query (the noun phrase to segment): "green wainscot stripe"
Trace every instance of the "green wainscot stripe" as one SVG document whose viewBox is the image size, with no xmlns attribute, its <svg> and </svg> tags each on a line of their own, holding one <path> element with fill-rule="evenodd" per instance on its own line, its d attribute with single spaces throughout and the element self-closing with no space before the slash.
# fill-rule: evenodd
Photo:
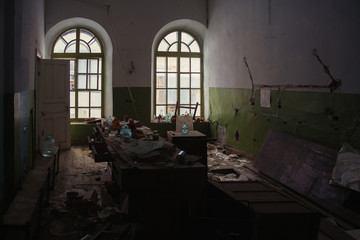
<svg viewBox="0 0 360 240">
<path fill-rule="evenodd" d="M 227 131 L 227 144 L 234 147 L 255 155 L 259 153 L 268 130 L 272 128 L 334 148 L 339 149 L 344 142 L 349 143 L 354 147 L 360 149 L 360 103 L 360 94 L 342 94 L 334 93 L 333 97 L 327 92 L 284 91 L 280 92 L 276 90 L 271 90 L 271 107 L 260 107 L 260 90 L 255 91 L 255 104 L 251 105 L 249 100 L 251 95 L 251 89 L 217 88 L 210 88 L 210 115 L 211 123 L 210 130 L 211 136 L 216 137 L 216 125 L 225 126 Z M 236 132 L 240 134 L 236 139 Z"/>
</svg>

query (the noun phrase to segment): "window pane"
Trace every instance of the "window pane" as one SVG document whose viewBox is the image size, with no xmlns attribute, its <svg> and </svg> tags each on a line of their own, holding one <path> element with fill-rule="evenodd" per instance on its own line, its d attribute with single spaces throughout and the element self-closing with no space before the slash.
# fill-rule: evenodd
<svg viewBox="0 0 360 240">
<path fill-rule="evenodd" d="M 175 110 L 176 106 L 177 105 L 168 105 L 167 112 L 167 113 L 171 113 L 169 114 L 174 115 Z"/>
<path fill-rule="evenodd" d="M 156 106 L 156 114 L 154 115 L 159 116 L 159 114 L 164 115 L 165 111 L 166 111 L 166 107 L 164 106 Z"/>
<path fill-rule="evenodd" d="M 156 88 L 165 88 L 166 86 L 166 76 L 165 78 L 166 74 L 164 73 L 157 73 L 156 76 L 157 76 L 156 79 Z"/>
<path fill-rule="evenodd" d="M 200 72 L 200 58 L 191 58 L 191 71 L 194 72 Z"/>
<path fill-rule="evenodd" d="M 71 43 L 71 41 L 76 39 L 76 29 L 72 29 L 68 31 L 63 34 L 62 36 L 65 40 L 65 41 L 69 43 L 70 41 Z"/>
<path fill-rule="evenodd" d="M 78 106 L 81 107 L 88 107 L 89 105 L 89 92 L 87 91 L 82 91 L 78 92 Z"/>
<path fill-rule="evenodd" d="M 76 51 L 76 46 L 75 42 L 72 42 L 66 47 L 65 52 L 66 53 L 75 53 Z"/>
<path fill-rule="evenodd" d="M 191 74 L 191 88 L 200 88 L 201 84 L 200 83 L 200 74 Z"/>
<path fill-rule="evenodd" d="M 99 53 L 103 52 L 101 50 L 101 46 L 99 42 L 95 37 L 89 44 L 91 49 L 91 52 L 94 53 Z"/>
<path fill-rule="evenodd" d="M 64 53 L 64 49 L 65 51 L 66 44 L 62 38 L 59 38 L 56 43 L 54 47 L 54 53 Z"/>
<path fill-rule="evenodd" d="M 180 109 L 180 115 L 182 115 L 189 114 L 189 110 L 191 109 L 181 108 Z"/>
<path fill-rule="evenodd" d="M 195 41 L 190 45 L 190 49 L 192 53 L 193 52 L 199 53 L 200 52 L 200 48 L 197 42 Z"/>
<path fill-rule="evenodd" d="M 180 58 L 180 72 L 189 72 L 190 70 L 190 58 L 182 58 L 184 57 Z"/>
<path fill-rule="evenodd" d="M 201 94 L 200 89 L 192 89 L 191 92 L 191 104 L 196 104 L 197 101 L 200 105 L 201 101 Z"/>
<path fill-rule="evenodd" d="M 75 90 L 75 78 L 74 74 L 70 73 L 70 90 Z"/>
<path fill-rule="evenodd" d="M 156 103 L 159 104 L 166 104 L 166 90 L 156 90 Z"/>
<path fill-rule="evenodd" d="M 91 108 L 90 111 L 90 117 L 97 118 L 101 118 L 101 108 Z"/>
<path fill-rule="evenodd" d="M 156 70 L 158 72 L 165 72 L 166 70 L 166 57 L 157 57 L 157 60 L 156 65 L 157 63 Z"/>
<path fill-rule="evenodd" d="M 75 118 L 75 108 L 70 108 L 70 118 Z"/>
<path fill-rule="evenodd" d="M 178 41 L 178 32 L 173 32 L 169 34 L 165 37 L 165 38 L 170 45 L 173 44 L 173 43 Z"/>
<path fill-rule="evenodd" d="M 84 29 L 81 29 L 80 32 L 80 39 L 84 40 L 87 44 L 94 36 L 94 35 L 88 31 Z"/>
<path fill-rule="evenodd" d="M 89 116 L 89 109 L 87 108 L 78 108 L 78 118 L 88 118 Z"/>
<path fill-rule="evenodd" d="M 71 91 L 70 94 L 70 107 L 75 107 L 75 92 Z"/>
<path fill-rule="evenodd" d="M 189 90 L 180 90 L 180 104 L 189 104 L 190 99 L 189 98 Z"/>
<path fill-rule="evenodd" d="M 89 62 L 88 71 L 90 73 L 98 73 L 98 60 L 96 59 L 89 59 L 88 62 Z"/>
<path fill-rule="evenodd" d="M 82 41 L 80 41 L 79 52 L 82 53 L 90 53 L 90 50 L 87 44 Z"/>
<path fill-rule="evenodd" d="M 78 73 L 85 73 L 87 72 L 87 68 L 86 63 L 87 65 L 87 60 L 85 59 L 79 59 L 78 62 Z"/>
<path fill-rule="evenodd" d="M 98 76 L 98 90 L 101 90 L 102 88 L 102 83 L 101 79 L 103 79 L 101 77 L 103 76 L 99 75 Z"/>
<path fill-rule="evenodd" d="M 189 88 L 190 86 L 190 74 L 180 74 L 180 88 Z"/>
<path fill-rule="evenodd" d="M 169 73 L 168 76 L 168 88 L 177 88 L 177 74 L 175 73 Z"/>
<path fill-rule="evenodd" d="M 101 105 L 101 92 L 99 91 L 92 91 L 91 94 L 91 106 L 94 107 L 100 107 Z"/>
<path fill-rule="evenodd" d="M 167 71 L 170 72 L 177 72 L 177 58 L 175 57 L 169 57 L 168 60 L 168 67 Z"/>
<path fill-rule="evenodd" d="M 98 89 L 97 79 L 97 75 L 91 75 L 89 76 L 90 80 L 90 89 Z"/>
<path fill-rule="evenodd" d="M 159 45 L 158 50 L 159 51 L 167 51 L 167 50 L 169 46 L 169 44 L 164 40 L 162 40 Z"/>
<path fill-rule="evenodd" d="M 167 101 L 168 99 L 168 104 L 176 104 L 177 98 L 177 90 L 168 90 L 168 96 Z"/>
<path fill-rule="evenodd" d="M 77 88 L 80 89 L 86 89 L 87 87 L 86 81 L 87 81 L 86 79 L 86 75 L 78 75 L 78 81 Z"/>
<path fill-rule="evenodd" d="M 190 52 L 190 50 L 188 46 L 183 43 L 181 45 L 181 52 Z"/>
<path fill-rule="evenodd" d="M 200 117 L 201 113 L 201 107 L 199 104 L 197 108 L 196 115 L 194 116 L 199 117 Z"/>
<path fill-rule="evenodd" d="M 171 52 L 177 52 L 178 50 L 178 44 L 176 43 L 174 44 L 170 47 L 168 51 Z"/>
<path fill-rule="evenodd" d="M 181 34 L 181 41 L 188 45 L 195 39 L 187 33 L 183 32 Z"/>
<path fill-rule="evenodd" d="M 102 59 L 101 58 L 97 59 L 99 60 L 99 70 L 98 68 L 100 74 L 101 72 L 102 74 Z"/>
</svg>

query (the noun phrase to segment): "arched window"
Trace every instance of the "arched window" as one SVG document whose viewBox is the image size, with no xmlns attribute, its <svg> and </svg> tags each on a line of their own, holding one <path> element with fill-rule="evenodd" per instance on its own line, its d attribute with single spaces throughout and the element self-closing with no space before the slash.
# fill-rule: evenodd
<svg viewBox="0 0 360 240">
<path fill-rule="evenodd" d="M 182 106 L 194 107 L 198 102 L 196 116 L 203 116 L 203 105 L 202 101 L 203 89 L 203 84 L 202 49 L 198 40 L 191 33 L 183 31 L 172 31 L 161 38 L 156 48 L 155 54 L 154 75 L 154 112 L 156 116 L 168 113 L 172 114 L 174 113 L 177 101 Z M 192 109 L 180 108 L 178 114 L 182 115 L 186 113 L 193 114 Z"/>
<path fill-rule="evenodd" d="M 99 118 L 103 115 L 103 109 L 102 105 L 103 99 L 103 76 L 102 72 L 103 66 L 103 54 L 102 45 L 98 38 L 93 33 L 86 29 L 82 28 L 72 28 L 61 34 L 56 40 L 53 46 L 51 57 L 53 58 L 70 60 L 70 118 L 72 121 L 83 120 L 90 117 Z"/>
</svg>

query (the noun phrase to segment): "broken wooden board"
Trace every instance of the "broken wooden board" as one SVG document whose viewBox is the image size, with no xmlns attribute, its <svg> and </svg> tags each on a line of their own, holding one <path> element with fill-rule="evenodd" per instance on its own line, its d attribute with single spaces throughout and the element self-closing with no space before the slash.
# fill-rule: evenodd
<svg viewBox="0 0 360 240">
<path fill-rule="evenodd" d="M 360 228 L 360 214 L 344 206 L 344 202 L 348 195 L 350 190 L 329 184 L 332 172 L 336 162 L 337 150 L 326 147 L 316 143 L 274 130 L 270 130 L 265 140 L 262 148 L 254 165 L 260 172 L 264 174 L 298 193 L 346 221 Z"/>
<path fill-rule="evenodd" d="M 253 222 L 253 239 L 261 240 L 264 239 L 284 239 L 301 240 L 305 239 L 309 240 L 313 239 L 313 240 L 317 239 L 319 223 L 320 223 L 320 213 L 314 210 L 309 208 L 288 195 L 276 189 L 261 182 L 256 181 L 238 182 L 216 182 L 208 180 L 209 184 L 218 189 L 230 197 L 238 203 L 246 207 L 252 212 L 254 217 Z"/>
</svg>

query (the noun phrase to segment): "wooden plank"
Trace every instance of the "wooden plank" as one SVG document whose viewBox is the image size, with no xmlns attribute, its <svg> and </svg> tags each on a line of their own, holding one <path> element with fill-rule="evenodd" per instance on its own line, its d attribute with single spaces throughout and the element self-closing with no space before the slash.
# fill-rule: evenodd
<svg viewBox="0 0 360 240">
<path fill-rule="evenodd" d="M 249 181 L 247 182 L 240 182 L 242 183 L 236 182 L 220 182 L 221 187 L 229 191 L 244 191 L 248 192 L 257 191 L 273 191 L 275 190 L 263 184 L 258 183 L 260 182 Z"/>
<path fill-rule="evenodd" d="M 337 226 L 332 223 L 328 220 L 326 219 L 322 219 L 320 223 L 319 230 L 319 232 L 332 240 L 356 240 L 344 231 L 342 230 Z"/>
<path fill-rule="evenodd" d="M 236 191 L 232 191 L 232 196 L 234 196 L 237 201 L 243 201 L 247 202 L 251 204 L 255 202 L 267 202 L 265 203 L 274 202 L 282 202 L 291 201 L 289 198 L 282 195 L 275 191 L 271 192 L 267 191 L 261 192 L 256 192 Z"/>
<path fill-rule="evenodd" d="M 302 139 L 280 132 L 274 130 L 270 130 L 267 136 L 254 166 L 262 173 L 301 194 L 336 215 L 360 228 L 360 214 L 342 205 L 350 190 L 334 186 L 329 184 L 333 168 L 335 165 L 337 154 L 336 150 L 314 143 L 308 140 Z"/>
<path fill-rule="evenodd" d="M 289 213 L 293 214 L 302 213 L 314 213 L 315 211 L 304 206 L 294 201 L 292 202 L 265 202 L 253 203 L 252 202 L 251 207 L 255 212 L 265 214 L 272 214 Z"/>
</svg>

